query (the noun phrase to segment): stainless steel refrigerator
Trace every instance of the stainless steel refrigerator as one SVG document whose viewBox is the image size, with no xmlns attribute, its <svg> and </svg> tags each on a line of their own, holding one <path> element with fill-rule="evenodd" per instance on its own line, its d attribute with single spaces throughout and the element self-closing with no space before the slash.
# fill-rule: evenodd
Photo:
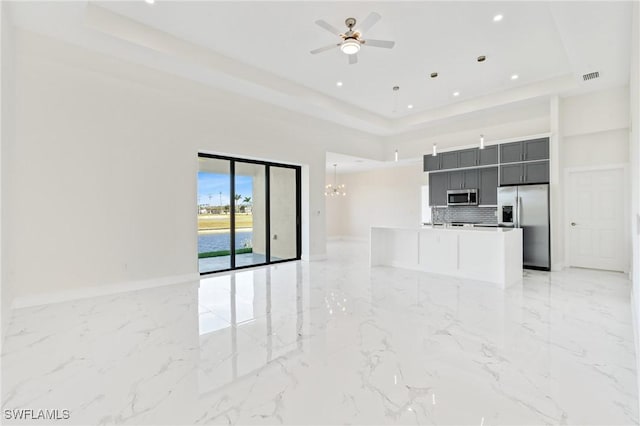
<svg viewBox="0 0 640 426">
<path fill-rule="evenodd" d="M 549 184 L 498 187 L 498 224 L 502 227 L 511 227 L 522 228 L 523 234 L 523 266 L 532 269 L 550 270 L 550 239 Z"/>
</svg>

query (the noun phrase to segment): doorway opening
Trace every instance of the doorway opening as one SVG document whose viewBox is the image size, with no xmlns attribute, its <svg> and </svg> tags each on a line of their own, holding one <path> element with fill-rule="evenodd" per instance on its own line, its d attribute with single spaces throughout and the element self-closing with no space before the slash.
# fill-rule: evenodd
<svg viewBox="0 0 640 426">
<path fill-rule="evenodd" d="M 299 259 L 301 255 L 301 167 L 298 166 L 200 153 L 198 173 L 198 258 L 200 275 Z"/>
</svg>

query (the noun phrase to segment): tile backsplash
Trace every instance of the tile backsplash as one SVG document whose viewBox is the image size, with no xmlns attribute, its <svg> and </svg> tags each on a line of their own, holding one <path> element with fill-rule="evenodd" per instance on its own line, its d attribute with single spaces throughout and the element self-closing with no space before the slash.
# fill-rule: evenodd
<svg viewBox="0 0 640 426">
<path fill-rule="evenodd" d="M 432 207 L 432 223 L 475 222 L 491 224 L 497 224 L 496 207 L 459 206 L 453 207 Z"/>
</svg>

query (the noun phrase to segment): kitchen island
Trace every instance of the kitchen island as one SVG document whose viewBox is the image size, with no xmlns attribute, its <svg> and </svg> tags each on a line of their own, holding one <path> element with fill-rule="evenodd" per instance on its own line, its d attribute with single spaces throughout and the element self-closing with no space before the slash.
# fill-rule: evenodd
<svg viewBox="0 0 640 426">
<path fill-rule="evenodd" d="M 436 227 L 408 228 L 372 227 L 370 239 L 370 266 L 389 266 L 416 270 L 482 281 L 490 282 L 502 288 L 521 281 L 522 277 L 522 230 L 511 228 Z"/>
</svg>

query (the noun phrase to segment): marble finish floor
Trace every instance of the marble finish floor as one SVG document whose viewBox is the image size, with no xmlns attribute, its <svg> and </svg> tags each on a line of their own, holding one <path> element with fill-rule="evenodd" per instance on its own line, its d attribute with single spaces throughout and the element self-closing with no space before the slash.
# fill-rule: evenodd
<svg viewBox="0 0 640 426">
<path fill-rule="evenodd" d="M 444 425 L 625 425 L 638 423 L 636 374 L 630 302 L 630 284 L 622 274 L 572 269 L 557 273 L 526 272 L 523 284 L 503 291 L 486 284 L 390 268 L 368 268 L 365 245 L 353 243 L 331 243 L 327 262 L 294 262 L 211 276 L 197 282 L 18 310 L 14 312 L 2 353 L 2 411 L 14 409 L 69 409 L 70 419 L 51 422 L 57 424 L 421 424 Z M 46 424 L 41 420 L 22 424 Z"/>
</svg>

